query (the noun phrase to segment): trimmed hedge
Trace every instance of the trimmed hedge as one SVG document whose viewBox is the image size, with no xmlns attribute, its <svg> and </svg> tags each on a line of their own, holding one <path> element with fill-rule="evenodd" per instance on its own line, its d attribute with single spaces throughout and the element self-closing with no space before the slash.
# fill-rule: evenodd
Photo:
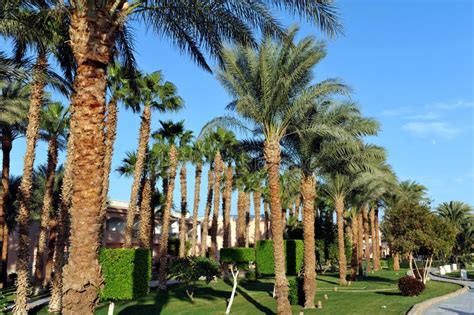
<svg viewBox="0 0 474 315">
<path fill-rule="evenodd" d="M 301 269 L 303 264 L 304 250 L 304 244 L 302 240 L 285 240 L 284 243 L 285 249 L 286 271 L 286 275 L 297 275 Z M 273 240 L 262 240 L 257 243 L 255 257 L 256 261 L 257 271 L 259 274 L 268 275 L 273 275 L 274 273 Z"/>
<path fill-rule="evenodd" d="M 101 299 L 118 300 L 123 300 L 134 299 L 138 297 L 144 296 L 149 293 L 149 283 L 151 279 L 151 252 L 146 249 L 129 249 L 125 248 L 113 249 L 102 249 L 100 253 L 99 260 L 101 267 L 103 277 L 105 281 L 105 285 L 100 293 Z"/>
<path fill-rule="evenodd" d="M 423 292 L 425 288 L 425 285 L 419 280 L 418 280 L 411 276 L 405 276 L 401 278 L 400 278 L 398 282 L 398 287 L 400 291 L 402 296 L 417 296 Z"/>
<path fill-rule="evenodd" d="M 289 286 L 288 298 L 291 305 L 304 305 L 304 295 L 303 282 L 304 284 L 303 278 L 297 277 L 288 280 Z"/>
<path fill-rule="evenodd" d="M 240 263 L 255 262 L 255 252 L 253 248 L 234 247 L 236 248 L 222 248 L 220 251 L 220 256 L 221 262 L 226 263 Z"/>
</svg>

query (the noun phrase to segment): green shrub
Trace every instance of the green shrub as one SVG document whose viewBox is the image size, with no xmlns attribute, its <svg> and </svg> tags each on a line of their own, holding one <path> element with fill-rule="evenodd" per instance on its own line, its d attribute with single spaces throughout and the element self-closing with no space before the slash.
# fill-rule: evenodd
<svg viewBox="0 0 474 315">
<path fill-rule="evenodd" d="M 303 264 L 304 248 L 304 244 L 302 240 L 285 240 L 284 243 L 285 249 L 286 271 L 287 275 L 297 275 L 301 269 Z M 274 273 L 273 241 L 269 240 L 262 240 L 257 243 L 255 257 L 256 261 L 257 271 L 259 274 L 268 275 L 273 275 Z"/>
<path fill-rule="evenodd" d="M 288 280 L 289 286 L 288 298 L 291 305 L 298 305 L 296 304 L 303 305 L 304 303 L 304 297 L 303 282 L 303 278 L 299 277 L 297 277 Z"/>
<path fill-rule="evenodd" d="M 220 258 L 222 263 L 243 263 L 254 262 L 255 260 L 255 250 L 252 248 L 241 248 L 237 247 L 235 248 L 222 248 L 220 251 Z"/>
<path fill-rule="evenodd" d="M 418 280 L 411 276 L 405 276 L 401 278 L 400 278 L 398 282 L 398 287 L 400 291 L 402 296 L 417 296 L 422 293 L 425 288 L 425 285 L 419 280 Z"/>
<path fill-rule="evenodd" d="M 168 240 L 168 254 L 175 257 L 179 256 L 179 252 L 180 242 L 179 238 L 175 237 L 170 237 Z M 188 239 L 185 243 L 185 252 L 189 252 L 189 251 L 191 247 L 191 243 Z"/>
<path fill-rule="evenodd" d="M 247 270 L 245 274 L 245 278 L 249 281 L 256 281 L 257 279 L 257 278 L 255 270 Z"/>
<path fill-rule="evenodd" d="M 125 299 L 134 299 L 145 295 L 149 293 L 149 284 L 151 277 L 151 252 L 146 249 L 129 249 L 122 248 L 118 249 L 102 249 L 99 257 L 103 278 L 104 276 L 105 285 L 100 294 L 102 299 L 120 300 Z"/>
</svg>

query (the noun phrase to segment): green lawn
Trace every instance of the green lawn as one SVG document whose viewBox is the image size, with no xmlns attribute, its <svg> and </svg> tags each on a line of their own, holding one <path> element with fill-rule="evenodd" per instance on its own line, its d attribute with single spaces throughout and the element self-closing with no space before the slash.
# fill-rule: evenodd
<svg viewBox="0 0 474 315">
<path fill-rule="evenodd" d="M 457 271 L 445 274 L 447 275 L 445 276 L 456 277 L 454 278 L 459 278 L 461 277 L 460 272 L 460 270 Z M 468 269 L 467 271 L 467 275 L 469 279 L 474 279 L 474 269 Z"/>
<path fill-rule="evenodd" d="M 315 300 L 323 300 L 323 310 L 307 310 L 304 314 L 315 314 L 319 313 L 332 314 L 404 314 L 414 304 L 433 297 L 443 295 L 458 289 L 457 285 L 431 281 L 422 295 L 415 297 L 404 297 L 398 294 L 397 279 L 404 275 L 404 271 L 397 272 L 389 271 L 381 271 L 362 281 L 353 282 L 351 286 L 341 287 L 337 285 L 337 274 L 318 275 L 318 292 Z M 151 314 L 223 314 L 226 307 L 226 299 L 230 296 L 231 286 L 221 281 L 207 285 L 202 282 L 195 294 L 195 303 L 190 303 L 181 285 L 171 286 L 167 292 L 151 292 L 148 296 L 129 302 L 117 302 L 114 314 L 138 314 L 142 315 Z M 264 313 L 271 314 L 276 311 L 276 302 L 271 296 L 273 286 L 272 279 L 260 279 L 255 282 L 249 282 L 242 280 L 232 308 L 232 314 L 259 314 Z M 97 309 L 97 314 L 107 314 L 107 304 Z M 302 306 L 293 306 L 294 313 L 298 314 Z M 338 292 L 333 292 L 334 286 L 338 286 Z M 324 294 L 328 295 L 329 300 L 324 300 Z M 43 314 L 44 309 L 38 313 Z"/>
</svg>

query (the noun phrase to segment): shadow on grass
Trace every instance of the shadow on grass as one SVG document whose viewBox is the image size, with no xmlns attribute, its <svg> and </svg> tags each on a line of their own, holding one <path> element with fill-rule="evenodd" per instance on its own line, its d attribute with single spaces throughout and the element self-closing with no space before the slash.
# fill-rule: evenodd
<svg viewBox="0 0 474 315">
<path fill-rule="evenodd" d="M 269 292 L 273 292 L 274 283 L 272 282 L 264 282 L 257 280 L 253 281 L 243 281 L 238 285 L 249 291 L 254 291 Z"/>
<path fill-rule="evenodd" d="M 400 292 L 396 292 L 384 291 L 376 291 L 375 293 L 380 295 L 391 296 L 402 296 Z"/>
<path fill-rule="evenodd" d="M 237 287 L 236 292 L 239 294 L 249 302 L 253 305 L 261 312 L 265 314 L 274 314 L 274 312 L 270 309 L 266 307 L 259 303 L 249 295 L 243 290 L 241 288 Z"/>
<path fill-rule="evenodd" d="M 145 303 L 150 303 L 150 295 L 136 300 L 135 299 L 136 305 L 131 305 L 118 312 L 119 315 L 127 315 L 138 314 L 143 315 L 160 314 L 165 307 L 170 301 L 171 299 L 186 302 L 191 306 L 194 304 L 185 293 L 185 288 L 182 284 L 168 289 L 168 291 L 155 291 L 153 304 L 146 305 Z M 195 291 L 194 297 L 198 299 L 215 300 L 228 298 L 229 292 L 220 290 L 216 290 L 210 287 L 197 287 Z"/>
</svg>

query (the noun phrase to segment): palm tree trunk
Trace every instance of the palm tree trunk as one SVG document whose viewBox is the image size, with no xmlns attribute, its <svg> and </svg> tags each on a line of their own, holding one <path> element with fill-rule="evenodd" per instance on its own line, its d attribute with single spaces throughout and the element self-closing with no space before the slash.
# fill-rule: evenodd
<svg viewBox="0 0 474 315">
<path fill-rule="evenodd" d="M 213 196 L 213 191 L 214 173 L 212 163 L 208 172 L 208 177 L 207 196 L 205 210 L 202 224 L 201 243 L 201 249 L 200 254 L 202 257 L 206 257 L 207 251 L 207 242 L 209 227 L 209 216 L 211 208 Z"/>
<path fill-rule="evenodd" d="M 355 280 L 357 275 L 358 257 L 358 246 L 359 248 L 358 239 L 358 224 L 357 215 L 353 215 L 351 223 L 352 237 L 352 246 L 351 267 L 351 281 Z"/>
<path fill-rule="evenodd" d="M 104 121 L 107 68 L 111 58 L 115 40 L 117 26 L 104 11 L 96 10 L 94 16 L 88 14 L 88 10 L 73 10 L 69 26 L 70 42 L 77 65 L 74 87 L 75 92 L 71 100 L 71 105 L 74 112 L 71 121 L 71 133 L 74 138 L 74 151 L 72 159 L 74 188 L 72 193 L 70 249 L 68 257 L 68 263 L 63 270 L 63 304 L 62 311 L 63 315 L 78 314 L 92 314 L 99 300 L 98 293 L 103 283 L 97 257 L 100 244 L 100 215 L 102 204 L 102 196 L 104 172 L 104 160 L 105 146 Z"/>
<path fill-rule="evenodd" d="M 301 183 L 301 194 L 303 198 L 303 208 L 304 218 L 303 222 L 304 232 L 304 291 L 305 301 L 304 308 L 314 308 L 314 298 L 316 291 L 316 270 L 315 243 L 315 224 L 314 205 L 316 194 L 316 182 L 314 176 L 310 175 L 305 175 Z"/>
<path fill-rule="evenodd" d="M 368 211 L 367 206 L 364 206 L 362 211 L 363 217 L 363 223 L 365 242 L 365 250 L 366 270 L 367 274 L 369 274 L 371 270 L 370 261 L 370 255 L 369 236 L 369 232 L 370 234 L 369 228 Z"/>
<path fill-rule="evenodd" d="M 142 196 L 140 206 L 139 217 L 140 215 L 139 224 L 139 241 L 140 247 L 148 249 L 152 249 L 152 243 L 150 238 L 151 232 L 151 219 L 153 215 L 154 210 L 152 207 L 151 200 L 152 202 L 153 189 L 151 185 L 152 180 L 147 176 L 144 180 L 142 192 Z"/>
<path fill-rule="evenodd" d="M 150 106 L 144 106 L 139 133 L 139 141 L 135 166 L 134 173 L 134 178 L 132 186 L 130 201 L 127 212 L 127 217 L 124 238 L 125 236 L 124 247 L 131 248 L 133 240 L 133 227 L 138 208 L 138 198 L 140 187 L 142 181 L 145 164 L 146 154 L 150 135 L 151 117 L 151 110 Z"/>
<path fill-rule="evenodd" d="M 202 162 L 198 162 L 196 165 L 195 176 L 194 196 L 193 211 L 193 220 L 192 243 L 192 255 L 196 257 L 197 239 L 197 228 L 198 214 L 200 198 L 200 190 L 202 171 Z"/>
<path fill-rule="evenodd" d="M 26 150 L 24 160 L 23 175 L 20 186 L 20 193 L 19 197 L 20 205 L 17 219 L 19 232 L 18 254 L 17 267 L 17 285 L 15 305 L 13 312 L 16 314 L 26 314 L 27 310 L 27 298 L 29 282 L 29 265 L 30 261 L 29 252 L 29 248 L 30 240 L 29 235 L 30 205 L 32 182 L 36 145 L 39 134 L 40 116 L 41 107 L 43 103 L 44 91 L 45 84 L 43 76 L 47 68 L 47 57 L 42 50 L 38 55 L 34 69 L 31 93 L 30 105 L 28 115 L 28 124 L 26 134 Z"/>
<path fill-rule="evenodd" d="M 357 247 L 358 252 L 357 256 L 358 262 L 358 272 L 359 276 L 363 276 L 363 225 L 363 219 L 362 210 L 361 208 L 357 216 L 358 230 L 358 249 Z"/>
<path fill-rule="evenodd" d="M 177 162 L 176 151 L 176 147 L 173 145 L 170 146 L 169 157 L 170 164 L 169 167 L 169 180 L 168 187 L 166 195 L 166 201 L 164 210 L 163 215 L 162 226 L 162 230 L 160 242 L 160 247 L 159 260 L 160 264 L 159 273 L 159 286 L 161 290 L 166 290 L 167 262 L 168 242 L 170 223 L 170 215 L 171 209 L 173 202 L 173 197 L 175 182 Z"/>
<path fill-rule="evenodd" d="M 374 267 L 377 272 L 381 269 L 380 262 L 381 253 L 380 252 L 380 236 L 379 223 L 379 219 L 378 208 L 375 208 L 374 218 L 375 232 L 375 254 Z"/>
<path fill-rule="evenodd" d="M 253 193 L 254 216 L 255 217 L 254 221 L 255 227 L 254 246 L 256 247 L 257 243 L 260 239 L 261 235 L 260 224 L 260 219 L 261 213 L 260 215 L 261 209 L 261 191 L 259 186 Z"/>
<path fill-rule="evenodd" d="M 296 198 L 295 203 L 295 216 L 298 222 L 300 216 L 301 202 L 301 198 L 299 194 Z"/>
<path fill-rule="evenodd" d="M 344 200 L 341 196 L 335 199 L 335 205 L 337 217 L 338 252 L 339 256 L 339 281 L 340 285 L 346 285 L 347 283 L 346 276 L 347 264 L 345 252 L 344 235 Z"/>
<path fill-rule="evenodd" d="M 58 145 L 56 137 L 51 137 L 48 143 L 47 165 L 45 190 L 41 215 L 39 236 L 35 261 L 36 261 L 36 266 L 34 275 L 35 279 L 35 286 L 39 289 L 42 285 L 45 273 L 45 253 L 47 246 L 48 230 L 51 218 L 50 214 L 52 209 L 53 197 L 53 193 L 56 169 L 58 157 Z"/>
<path fill-rule="evenodd" d="M 211 230 L 211 251 L 210 256 L 214 258 L 218 262 L 218 246 L 217 242 L 218 222 L 219 215 L 220 197 L 220 189 L 222 173 L 222 161 L 220 152 L 217 152 L 214 159 L 214 187 L 213 192 L 214 190 L 213 209 L 214 209 Z"/>
<path fill-rule="evenodd" d="M 249 247 L 250 241 L 249 224 L 250 226 L 250 195 L 248 192 L 244 192 L 244 196 L 245 218 L 245 247 Z"/>
<path fill-rule="evenodd" d="M 268 176 L 271 216 L 271 224 L 273 243 L 275 270 L 275 292 L 277 300 L 277 310 L 278 314 L 291 314 L 291 309 L 288 297 L 288 282 L 285 273 L 285 261 L 283 235 L 283 228 L 281 216 L 280 183 L 280 166 L 281 156 L 280 145 L 278 139 L 266 139 L 264 146 L 264 155 Z"/>
<path fill-rule="evenodd" d="M 187 173 L 186 166 L 183 162 L 180 172 L 180 178 L 181 200 L 181 216 L 180 221 L 179 238 L 180 242 L 179 251 L 179 257 L 184 257 L 187 255 L 186 248 L 186 225 L 187 203 L 187 188 L 186 175 Z"/>
<path fill-rule="evenodd" d="M 2 131 L 2 143 L 1 147 L 2 151 L 2 176 L 1 180 L 2 188 L 2 194 L 0 197 L 0 232 L 2 237 L 1 262 L 1 270 L 0 279 L 1 283 L 0 288 L 4 288 L 6 284 L 7 274 L 7 268 L 6 270 L 8 251 L 8 229 L 6 221 L 6 210 L 5 206 L 8 199 L 9 193 L 10 177 L 10 156 L 12 148 L 13 136 L 9 128 L 4 128 Z"/>
<path fill-rule="evenodd" d="M 57 218 L 52 218 L 50 219 L 49 228 L 49 236 L 47 248 L 48 248 L 48 254 L 45 261 L 46 261 L 45 268 L 45 274 L 42 286 L 43 288 L 47 288 L 51 281 L 52 272 L 53 272 L 54 250 L 55 245 L 57 237 L 57 229 L 58 223 Z"/>
<path fill-rule="evenodd" d="M 231 200 L 232 196 L 233 174 L 233 170 L 230 162 L 225 169 L 225 184 L 223 200 L 223 248 L 227 248 L 231 247 L 231 231 L 230 222 Z"/>
<path fill-rule="evenodd" d="M 270 234 L 270 221 L 269 206 L 268 202 L 265 202 L 264 200 L 264 206 L 265 224 L 265 239 L 270 239 L 271 235 Z"/>
<path fill-rule="evenodd" d="M 62 306 L 63 272 L 63 268 L 65 261 L 65 255 L 64 251 L 66 246 L 69 232 L 69 211 L 71 203 L 73 184 L 72 178 L 73 174 L 72 168 L 73 168 L 72 160 L 74 148 L 72 133 L 71 135 L 70 133 L 67 145 L 67 151 L 66 164 L 63 177 L 63 181 L 61 189 L 60 198 L 58 217 L 57 236 L 54 248 L 55 256 L 53 268 L 54 272 L 52 283 L 51 296 L 48 309 L 48 312 L 53 313 L 57 313 L 61 312 Z M 71 111 L 71 118 L 73 113 Z"/>
<path fill-rule="evenodd" d="M 245 223 L 246 217 L 245 219 L 246 214 L 245 207 L 245 196 L 243 191 L 239 189 L 238 191 L 237 202 L 237 209 L 238 213 L 237 220 L 237 246 L 240 247 L 244 247 L 245 245 Z"/>
<path fill-rule="evenodd" d="M 375 224 L 375 208 L 377 207 L 373 206 L 370 212 L 370 227 L 371 231 L 372 251 L 372 258 L 373 266 L 374 270 L 378 270 L 376 266 L 376 262 L 377 249 Z"/>
<path fill-rule="evenodd" d="M 107 209 L 108 196 L 109 186 L 109 180 L 112 162 L 115 139 L 116 139 L 117 119 L 118 110 L 117 101 L 113 96 L 109 102 L 107 108 L 107 118 L 105 124 L 106 128 L 105 137 L 105 145 L 104 168 L 103 186 L 102 197 L 102 204 L 100 217 L 101 221 L 101 235 L 103 233 L 105 226 L 105 217 Z M 103 239 L 102 235 L 99 237 Z"/>
</svg>

